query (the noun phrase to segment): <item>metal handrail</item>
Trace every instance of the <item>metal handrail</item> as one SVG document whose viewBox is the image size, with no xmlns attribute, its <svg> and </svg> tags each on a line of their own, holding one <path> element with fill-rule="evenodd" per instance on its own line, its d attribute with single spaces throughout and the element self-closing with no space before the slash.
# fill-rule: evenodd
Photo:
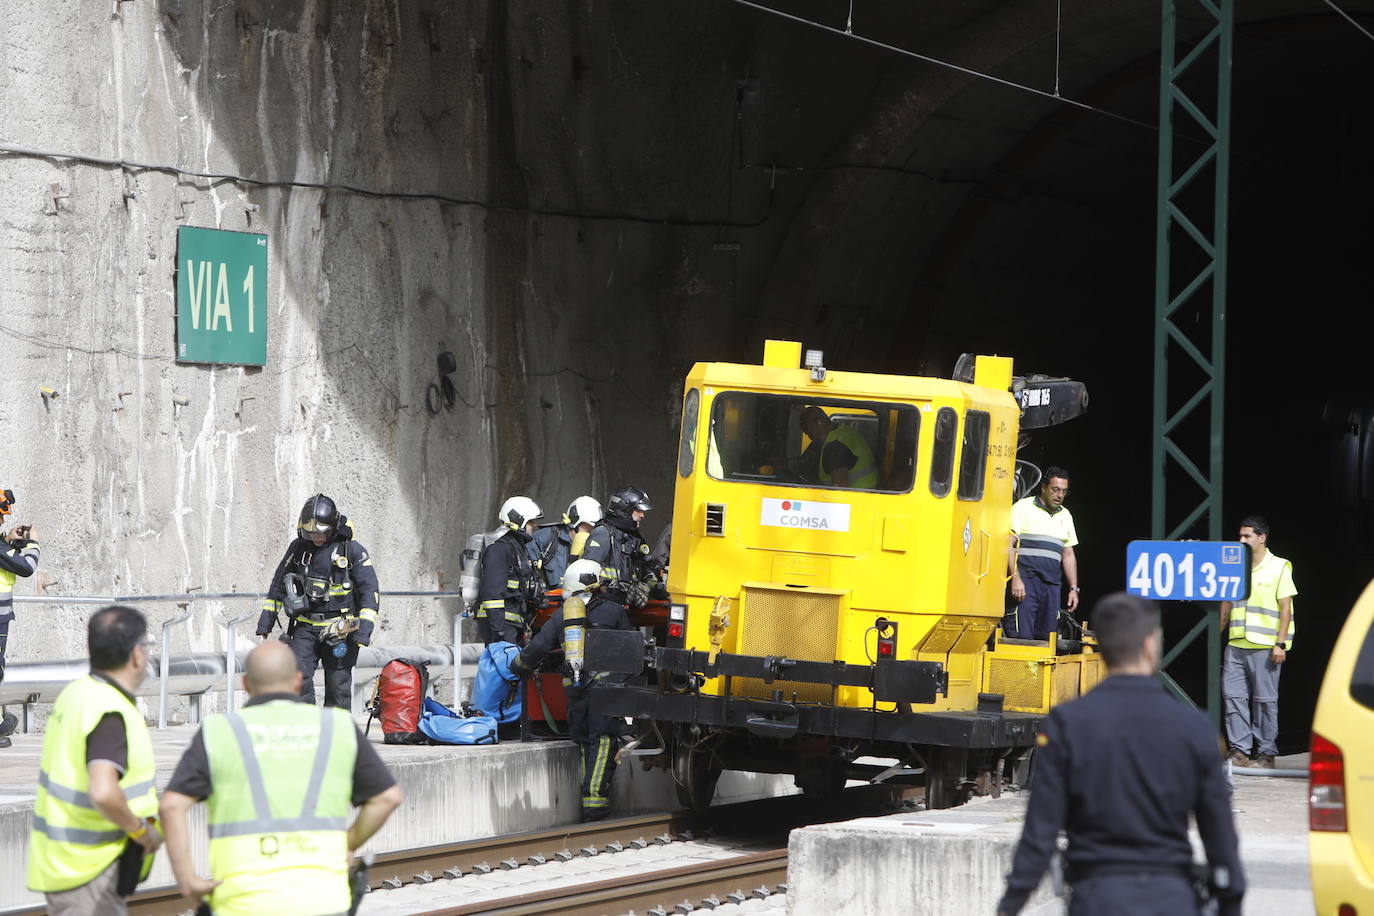
<svg viewBox="0 0 1374 916">
<path fill-rule="evenodd" d="M 224 593 L 185 592 L 178 594 L 87 596 L 14 596 L 13 601 L 23 603 L 72 604 L 96 604 L 100 605 L 175 602 L 187 608 L 183 614 L 162 624 L 159 673 L 159 702 L 158 729 L 166 728 L 167 686 L 169 671 L 168 633 L 171 628 L 186 622 L 191 616 L 190 604 L 200 601 L 260 600 L 265 596 L 261 593 L 228 592 Z M 227 621 L 226 656 L 226 706 L 232 709 L 236 691 L 233 682 L 235 663 L 236 626 L 258 612 L 251 612 Z M 462 592 L 451 590 L 406 590 L 380 591 L 380 597 L 462 598 Z M 454 615 L 451 651 L 453 659 L 461 659 L 463 650 L 462 619 L 467 616 L 466 609 L 462 607 Z M 453 702 L 456 707 L 460 700 L 461 680 L 459 668 L 455 665 Z"/>
<path fill-rule="evenodd" d="M 180 605 L 186 609 L 180 616 L 164 622 L 161 627 L 160 652 L 158 729 L 166 728 L 167 692 L 167 686 L 170 662 L 169 642 L 168 633 L 172 628 L 189 620 L 192 614 L 190 602 Z"/>
<path fill-rule="evenodd" d="M 0 696 L 6 704 L 38 703 L 51 704 L 69 683 L 89 673 L 89 659 L 79 658 L 23 662 L 7 666 L 6 679 L 0 686 Z M 429 666 L 433 680 L 452 675 L 452 648 L 447 642 L 433 645 L 391 645 L 361 648 L 354 671 L 357 685 L 375 679 L 388 662 L 396 658 L 409 658 Z M 217 650 L 209 653 L 171 654 L 167 694 L 171 699 L 201 695 L 221 689 L 226 673 L 224 652 Z M 150 657 L 146 677 L 131 693 L 152 703 L 159 691 L 159 657 Z M 463 664 L 469 675 L 480 660 L 479 646 L 464 646 Z M 252 646 L 237 648 L 236 671 L 241 675 Z"/>
<path fill-rule="evenodd" d="M 227 633 L 226 640 L 226 711 L 234 710 L 235 704 L 236 687 L 234 678 L 237 659 L 236 650 L 236 629 L 239 624 L 260 613 L 260 611 L 251 611 L 237 617 L 232 618 L 226 622 Z"/>
</svg>

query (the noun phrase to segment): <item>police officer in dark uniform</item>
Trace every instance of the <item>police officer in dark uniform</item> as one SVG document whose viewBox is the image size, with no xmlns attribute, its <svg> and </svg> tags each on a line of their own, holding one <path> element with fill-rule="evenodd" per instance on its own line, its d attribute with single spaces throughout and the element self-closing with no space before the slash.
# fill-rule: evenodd
<svg viewBox="0 0 1374 916">
<path fill-rule="evenodd" d="M 633 629 L 625 606 L 610 599 L 602 591 L 603 571 L 596 562 L 583 558 L 568 565 L 563 582 L 563 604 L 531 640 L 512 664 L 512 671 L 522 678 L 529 676 L 550 653 L 561 649 L 564 653 L 564 684 L 568 696 L 569 736 L 582 746 L 581 816 L 583 821 L 601 820 L 609 814 L 610 804 L 609 794 L 616 763 L 617 739 L 625 727 L 622 719 L 591 714 L 589 690 L 594 683 L 606 683 L 606 678 L 615 676 L 583 671 L 581 643 L 587 631 L 594 629 Z"/>
<path fill-rule="evenodd" d="M 314 703 L 314 671 L 323 664 L 325 683 L 324 705 L 351 708 L 352 671 L 360 647 L 370 644 L 378 617 L 379 589 L 375 568 L 366 548 L 353 538 L 353 529 L 331 498 L 319 493 L 305 502 L 298 521 L 298 537 L 292 541 L 273 575 L 255 634 L 266 638 L 278 623 L 278 612 L 287 611 L 287 636 L 303 676 L 301 695 L 306 702 Z"/>
<path fill-rule="evenodd" d="M 484 643 L 502 642 L 519 643 L 528 629 L 530 620 L 544 591 L 542 575 L 537 571 L 531 548 L 532 538 L 542 511 L 532 499 L 521 495 L 506 499 L 498 513 L 498 520 L 506 530 L 482 551 L 477 616 L 480 637 Z"/>
<path fill-rule="evenodd" d="M 650 559 L 650 549 L 640 530 L 640 522 L 652 507 L 645 492 L 635 486 L 622 486 L 613 493 L 606 505 L 604 520 L 590 533 L 582 558 L 594 561 L 601 566 L 607 597 L 632 609 L 642 609 L 647 604 L 650 594 L 659 586 Z"/>
<path fill-rule="evenodd" d="M 1023 832 L 998 914 L 1016 916 L 1037 886 L 1054 853 L 1059 830 L 1067 831 L 1066 872 L 1071 888 L 1070 916 L 1110 916 L 1114 914 L 1177 916 L 1198 913 L 1188 815 L 1193 813 L 1206 851 L 1209 882 L 1223 914 L 1240 914 L 1245 885 L 1218 736 L 1204 715 L 1173 698 L 1155 677 L 1161 656 L 1162 631 L 1156 605 L 1120 591 L 1098 601 L 1091 618 L 1110 676 L 1085 696 L 1054 708 L 1037 738 L 1033 784 Z"/>
</svg>

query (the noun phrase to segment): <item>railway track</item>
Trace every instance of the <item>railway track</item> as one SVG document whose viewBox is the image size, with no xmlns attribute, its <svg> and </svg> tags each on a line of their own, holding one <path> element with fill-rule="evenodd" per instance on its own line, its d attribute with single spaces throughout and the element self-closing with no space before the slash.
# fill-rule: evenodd
<svg viewBox="0 0 1374 916">
<path fill-rule="evenodd" d="M 499 899 L 425 911 L 421 916 L 526 916 L 555 913 L 565 916 L 601 916 L 639 912 L 660 916 L 713 908 L 727 902 L 742 903 L 751 896 L 765 897 L 786 891 L 787 849 L 782 848 L 741 855 L 724 860 L 653 871 L 629 879 L 619 878 L 506 897 Z"/>
<path fill-rule="evenodd" d="M 892 786 L 853 787 L 827 803 L 794 796 L 720 806 L 703 816 L 684 811 L 637 816 L 379 854 L 370 870 L 369 885 L 375 892 L 494 872 L 683 841 L 718 833 L 747 831 L 781 846 L 788 830 L 798 826 L 863 816 L 921 796 L 920 788 Z M 773 848 L 715 861 L 678 867 L 619 881 L 576 884 L 569 888 L 433 910 L 432 914 L 598 913 L 653 912 L 657 903 L 704 900 L 713 896 L 724 902 L 729 894 L 741 889 L 753 895 L 785 883 L 786 849 Z M 195 912 L 171 885 L 140 891 L 128 899 L 130 916 L 181 916 Z M 38 916 L 46 911 L 42 906 L 11 912 L 8 916 Z"/>
</svg>

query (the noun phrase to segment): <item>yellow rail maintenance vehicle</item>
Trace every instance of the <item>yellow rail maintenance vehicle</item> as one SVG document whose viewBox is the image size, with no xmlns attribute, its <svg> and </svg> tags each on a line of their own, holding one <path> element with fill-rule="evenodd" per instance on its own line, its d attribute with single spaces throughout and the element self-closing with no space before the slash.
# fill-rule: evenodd
<svg viewBox="0 0 1374 916">
<path fill-rule="evenodd" d="M 821 355 L 794 342 L 767 341 L 763 365 L 697 363 L 686 380 L 673 505 L 668 622 L 653 637 L 602 630 L 587 635 L 588 669 L 630 676 L 627 682 L 592 688 L 595 712 L 640 719 L 645 764 L 672 768 L 684 805 L 708 807 L 722 769 L 791 774 L 807 794 L 830 795 L 851 779 L 924 779 L 928 807 L 950 807 L 976 792 L 998 792 L 1005 772 L 1030 748 L 1049 706 L 1085 692 L 1102 678 L 1103 666 L 1090 638 L 1023 642 L 1002 637 L 1013 495 L 1033 487 L 1039 471 L 1015 458 L 1022 430 L 1061 423 L 1086 409 L 1084 385 L 1064 379 L 1013 377 L 1011 359 L 991 356 L 964 357 L 952 380 L 828 370 Z M 896 765 L 864 764 L 859 758 L 896 759 Z"/>
</svg>

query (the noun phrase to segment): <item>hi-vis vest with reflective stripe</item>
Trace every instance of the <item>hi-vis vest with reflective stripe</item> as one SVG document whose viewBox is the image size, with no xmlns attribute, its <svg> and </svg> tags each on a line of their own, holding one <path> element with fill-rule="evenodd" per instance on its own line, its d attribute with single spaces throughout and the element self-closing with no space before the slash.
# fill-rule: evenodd
<svg viewBox="0 0 1374 916">
<path fill-rule="evenodd" d="M 1297 594 L 1292 582 L 1291 563 L 1285 559 L 1269 553 L 1259 566 L 1252 568 L 1250 594 L 1241 602 L 1234 603 L 1231 612 L 1228 639 L 1233 642 L 1249 643 L 1257 647 L 1273 647 L 1276 643 L 1280 618 L 1279 602 L 1281 598 L 1293 596 Z M 1288 648 L 1292 648 L 1296 614 L 1292 613 L 1284 642 Z"/>
<path fill-rule="evenodd" d="M 0 616 L 4 615 L 12 606 L 12 595 L 14 586 L 17 580 L 16 574 L 8 570 L 0 569 Z"/>
<path fill-rule="evenodd" d="M 19 575 L 12 570 L 0 568 L 0 619 L 5 618 L 12 610 L 12 594 Z M 0 549 L 4 549 L 11 558 L 21 558 L 25 560 L 32 566 L 36 566 L 39 555 L 39 547 L 35 542 L 29 541 L 26 547 L 18 548 L 5 544 L 0 544 Z"/>
<path fill-rule="evenodd" d="M 1040 504 L 1034 494 L 1013 503 L 1010 521 L 1011 530 L 1017 538 L 1017 572 L 1030 572 L 1052 585 L 1062 582 L 1062 561 L 1065 548 L 1076 546 L 1077 540 L 1071 513 L 1064 506 L 1052 513 Z"/>
<path fill-rule="evenodd" d="M 832 429 L 825 439 L 821 452 L 819 479 L 822 484 L 832 483 L 832 475 L 824 469 L 824 448 L 837 440 L 856 457 L 856 464 L 848 469 L 849 487 L 859 489 L 871 489 L 876 488 L 878 481 L 877 467 L 870 448 L 860 433 L 851 427 L 842 425 Z"/>
<path fill-rule="evenodd" d="M 119 782 L 131 811 L 142 818 L 157 814 L 158 804 L 155 788 L 155 761 L 147 726 L 135 706 L 117 688 L 88 674 L 70 684 L 60 693 L 47 724 L 30 838 L 27 882 L 30 890 L 47 893 L 72 889 L 90 882 L 115 860 L 125 846 L 126 832 L 97 812 L 91 800 L 86 756 L 88 736 L 106 713 L 115 712 L 123 717 L 127 744 L 127 767 Z"/>
<path fill-rule="evenodd" d="M 262 916 L 271 913 L 311 916 L 347 913 L 351 901 L 347 877 L 347 820 L 351 805 L 352 777 L 357 750 L 355 727 L 346 711 L 282 699 L 207 718 L 202 733 L 211 773 L 211 794 L 208 800 L 211 877 L 222 882 L 212 893 L 209 904 L 216 916 Z"/>
</svg>

